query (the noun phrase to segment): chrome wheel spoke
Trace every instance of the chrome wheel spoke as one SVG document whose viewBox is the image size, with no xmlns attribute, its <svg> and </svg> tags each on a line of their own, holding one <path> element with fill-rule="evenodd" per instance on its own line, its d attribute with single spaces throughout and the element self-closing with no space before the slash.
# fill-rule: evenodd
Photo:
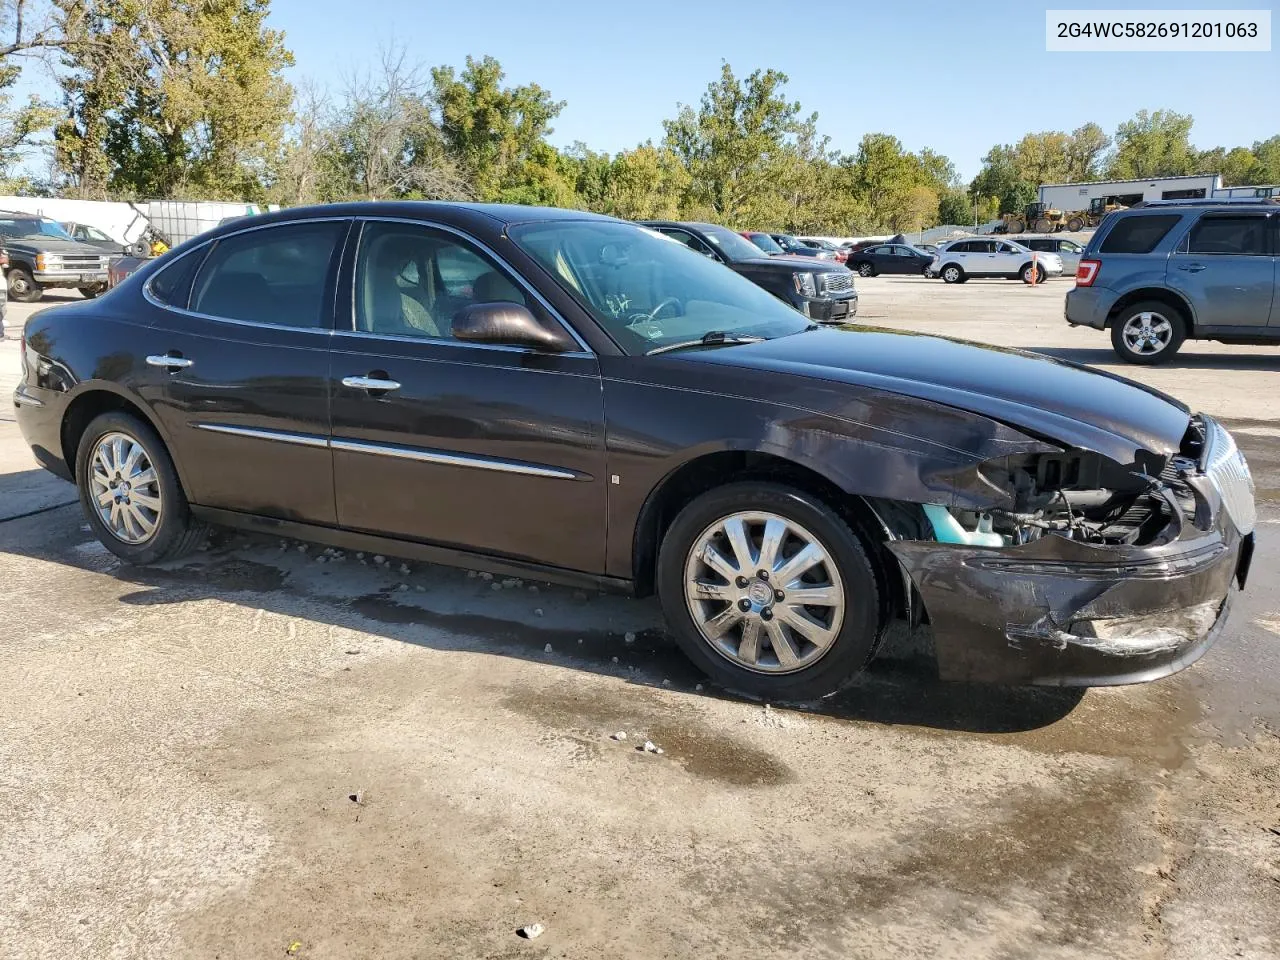
<svg viewBox="0 0 1280 960">
<path fill-rule="evenodd" d="M 789 606 L 810 606 L 827 607 L 834 606 L 843 600 L 841 592 L 833 586 L 810 586 L 802 584 L 798 587 L 787 589 L 786 594 L 786 601 Z"/>
<path fill-rule="evenodd" d="M 733 582 L 742 571 L 725 557 L 711 544 L 707 543 L 703 550 L 701 560 L 711 569 L 723 577 L 726 581 Z"/>
<path fill-rule="evenodd" d="M 129 499 L 132 504 L 145 508 L 155 513 L 159 512 L 161 506 L 161 502 L 159 498 L 140 493 L 135 489 L 130 495 Z"/>
<path fill-rule="evenodd" d="M 115 494 L 104 486 L 104 488 L 97 493 L 96 497 L 99 507 L 107 507 L 115 501 Z"/>
<path fill-rule="evenodd" d="M 799 657 L 786 634 L 781 623 L 775 619 L 764 624 L 771 647 L 780 667 L 787 668 L 793 668 L 799 663 Z"/>
<path fill-rule="evenodd" d="M 738 590 L 730 584 L 716 584 L 703 581 L 698 581 L 690 585 L 692 592 L 699 600 L 733 602 L 737 600 Z"/>
<path fill-rule="evenodd" d="M 147 537 L 154 533 L 156 526 L 155 520 L 146 516 L 143 510 L 138 507 L 135 503 L 130 503 L 128 507 L 129 514 L 132 518 L 142 536 Z"/>
<path fill-rule="evenodd" d="M 139 472 L 134 476 L 130 478 L 130 482 L 136 487 L 146 486 L 158 482 L 158 478 L 153 467 L 149 467 Z"/>
<path fill-rule="evenodd" d="M 742 571 L 752 570 L 755 566 L 755 555 L 747 535 L 744 520 L 735 516 L 726 520 L 723 527 L 727 538 L 735 556 L 738 569 Z"/>
<path fill-rule="evenodd" d="M 719 638 L 742 619 L 741 612 L 735 607 L 729 606 L 704 622 L 701 627 L 706 635 L 712 639 Z"/>
<path fill-rule="evenodd" d="M 759 662 L 761 621 L 754 617 L 744 621 L 740 642 L 737 649 L 737 657 L 746 664 L 754 665 Z"/>
<path fill-rule="evenodd" d="M 763 532 L 759 555 L 759 567 L 772 573 L 776 570 L 777 558 L 788 531 L 788 527 L 785 521 L 775 517 L 766 521 Z"/>
<path fill-rule="evenodd" d="M 816 646 L 823 647 L 829 642 L 830 636 L 828 628 L 801 609 L 789 606 L 777 608 L 777 617 L 799 635 Z"/>
<path fill-rule="evenodd" d="M 809 542 L 798 552 L 786 561 L 777 571 L 774 580 L 785 589 L 792 583 L 813 567 L 825 560 L 825 554 L 815 543 Z"/>
</svg>

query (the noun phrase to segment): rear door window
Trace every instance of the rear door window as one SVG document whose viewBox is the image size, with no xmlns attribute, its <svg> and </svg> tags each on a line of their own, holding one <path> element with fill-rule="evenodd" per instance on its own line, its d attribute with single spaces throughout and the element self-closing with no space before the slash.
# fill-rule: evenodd
<svg viewBox="0 0 1280 960">
<path fill-rule="evenodd" d="M 212 317 L 272 325 L 307 328 L 328 327 L 329 319 L 324 296 L 337 243 L 348 227 L 347 221 L 311 221 L 253 230 L 218 240 L 195 280 L 190 310 Z"/>
<path fill-rule="evenodd" d="M 1204 216 L 1190 231 L 1187 248 L 1191 254 L 1208 254 L 1258 256 L 1268 256 L 1267 230 L 1268 220 L 1265 216 Z"/>
<path fill-rule="evenodd" d="M 1149 215 L 1124 217 L 1117 221 L 1102 242 L 1100 249 L 1101 253 L 1138 254 L 1150 253 L 1164 238 L 1181 218 L 1181 214 Z"/>
</svg>

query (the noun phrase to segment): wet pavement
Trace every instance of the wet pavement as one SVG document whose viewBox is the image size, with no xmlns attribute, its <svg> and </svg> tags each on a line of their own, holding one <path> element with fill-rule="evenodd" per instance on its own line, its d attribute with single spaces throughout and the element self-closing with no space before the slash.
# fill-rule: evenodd
<svg viewBox="0 0 1280 960">
<path fill-rule="evenodd" d="M 665 637 L 655 604 L 534 583 L 224 532 L 184 563 L 145 570 L 126 568 L 92 539 L 75 505 L 0 522 L 0 649 L 10 669 L 0 672 L 0 939 L 5 957 L 231 957 L 289 955 L 302 957 L 557 956 L 575 957 L 1272 958 L 1280 953 L 1280 438 L 1253 383 L 1280 355 L 1249 352 L 1258 366 L 1218 374 L 1219 405 L 1252 463 L 1263 503 L 1255 570 L 1219 643 L 1192 669 L 1151 685 L 1081 691 L 943 684 L 933 677 L 926 634 L 896 633 L 861 680 L 815 710 L 743 702 L 705 684 Z M 0 489 L 31 471 L 0 408 Z M 520 940 L 514 930 L 537 920 L 548 929 L 536 942 Z M 1025 337 L 1044 336 L 1050 319 L 1030 311 Z M 942 328 L 921 306 L 917 327 Z M 872 310 L 877 287 L 860 284 Z"/>
</svg>

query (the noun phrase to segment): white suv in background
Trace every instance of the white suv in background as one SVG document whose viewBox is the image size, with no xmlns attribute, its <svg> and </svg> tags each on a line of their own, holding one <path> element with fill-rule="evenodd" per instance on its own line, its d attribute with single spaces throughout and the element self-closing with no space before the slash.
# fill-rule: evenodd
<svg viewBox="0 0 1280 960">
<path fill-rule="evenodd" d="M 1033 252 L 1021 244 L 1009 240 L 990 238 L 968 238 L 955 240 L 943 245 L 934 257 L 929 271 L 931 276 L 941 276 L 945 283 L 963 283 L 971 277 L 998 277 L 1023 280 L 1026 284 L 1032 282 Z M 1063 272 L 1062 258 L 1056 253 L 1038 252 L 1034 257 L 1039 271 L 1035 282 L 1042 282 L 1049 277 L 1061 276 Z"/>
</svg>

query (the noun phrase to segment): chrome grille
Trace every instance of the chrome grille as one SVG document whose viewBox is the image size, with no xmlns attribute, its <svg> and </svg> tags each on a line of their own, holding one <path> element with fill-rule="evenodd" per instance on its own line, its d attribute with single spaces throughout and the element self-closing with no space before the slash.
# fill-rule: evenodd
<svg viewBox="0 0 1280 960">
<path fill-rule="evenodd" d="M 852 272 L 846 271 L 842 273 L 826 273 L 822 275 L 822 288 L 825 293 L 837 293 L 851 291 L 854 286 L 853 276 Z"/>
<path fill-rule="evenodd" d="M 1244 534 L 1252 533 L 1256 523 L 1255 486 L 1246 460 L 1230 433 L 1212 418 L 1203 417 L 1206 435 L 1203 468 L 1220 496 L 1225 510 L 1238 530 Z"/>
</svg>

